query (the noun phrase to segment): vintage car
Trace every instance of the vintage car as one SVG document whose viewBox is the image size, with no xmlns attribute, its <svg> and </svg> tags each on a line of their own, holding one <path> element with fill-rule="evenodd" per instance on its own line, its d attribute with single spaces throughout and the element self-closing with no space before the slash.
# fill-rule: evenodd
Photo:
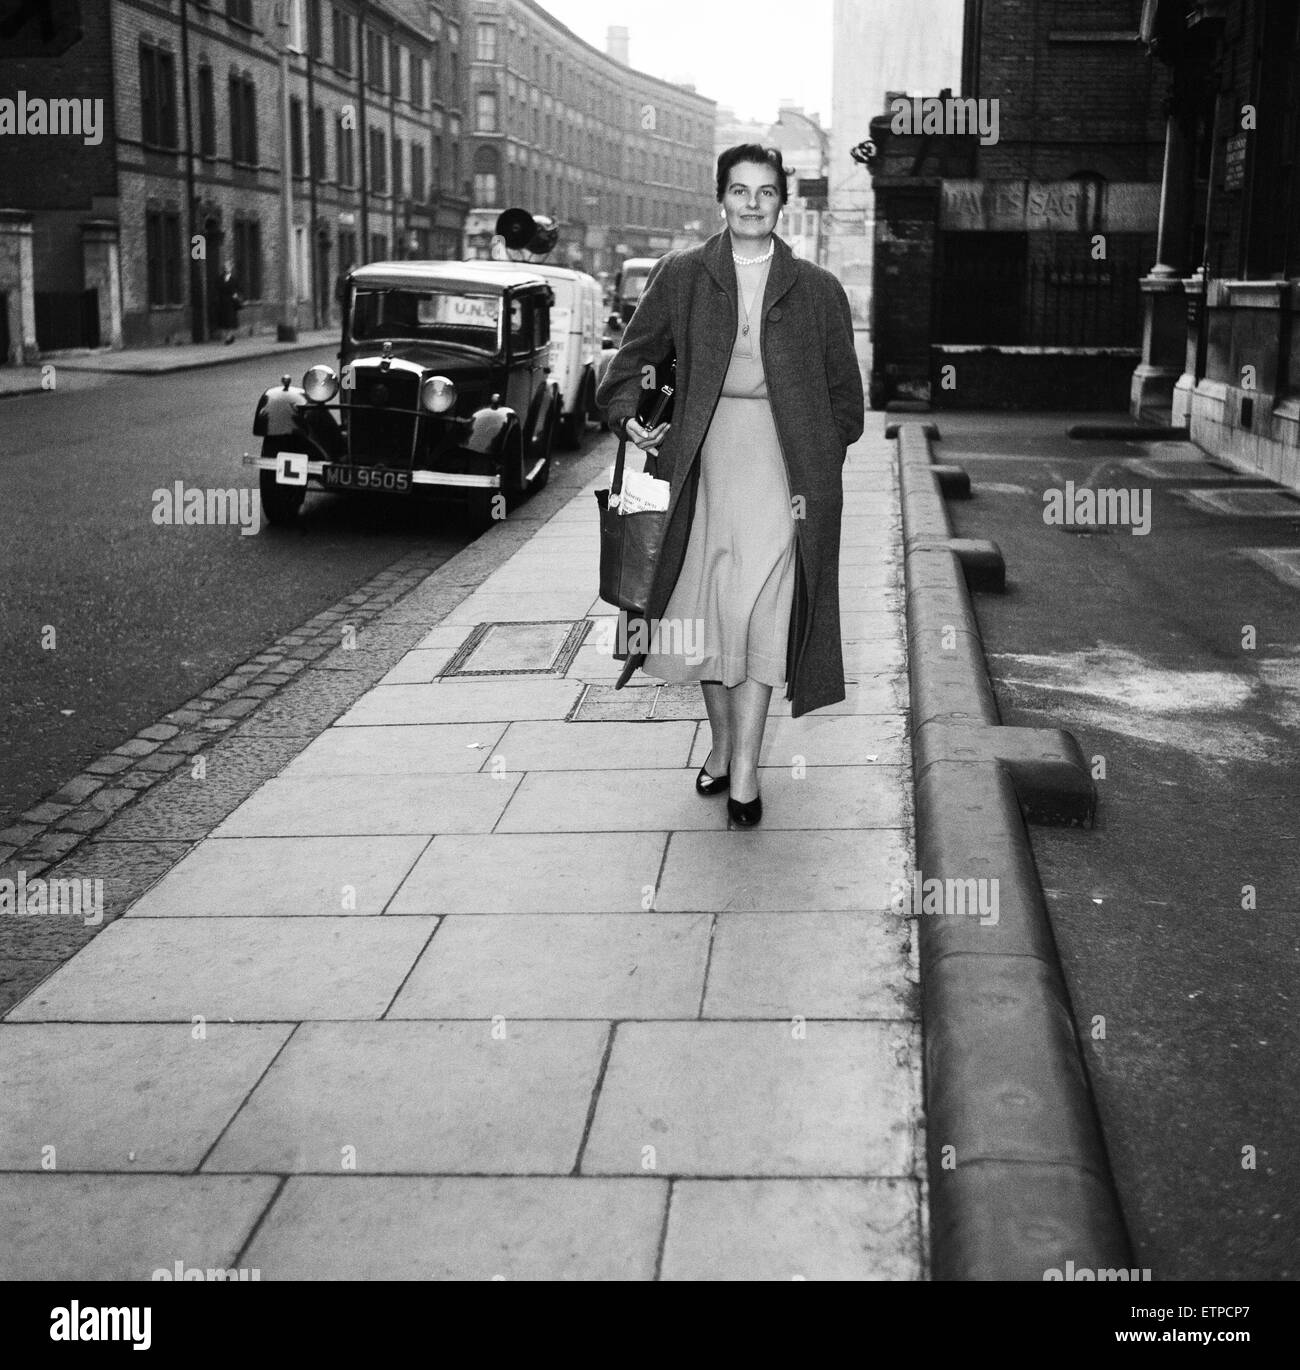
<svg viewBox="0 0 1300 1370">
<path fill-rule="evenodd" d="M 551 308 L 551 373 L 561 396 L 561 412 L 558 431 L 565 447 L 579 449 L 589 419 L 600 418 L 594 399 L 600 371 L 603 311 L 603 301 L 599 282 L 587 273 L 548 263 L 529 262 L 524 269 L 542 276 L 552 288 L 554 299 Z M 520 269 L 519 263 L 507 262 L 478 262 L 482 266 L 507 271 Z"/>
<path fill-rule="evenodd" d="M 508 503 L 541 488 L 548 479 L 560 408 L 558 389 L 549 376 L 551 287 L 526 267 L 505 271 L 482 264 L 429 261 L 378 262 L 353 269 L 347 279 L 340 366 L 312 365 L 296 387 L 287 375 L 258 400 L 252 432 L 263 439 L 261 456 L 245 458 L 259 469 L 263 512 L 272 525 L 293 521 L 301 507 L 309 481 L 327 490 L 455 498 L 467 504 L 472 525 L 482 528 L 504 515 Z"/>
<path fill-rule="evenodd" d="M 623 324 L 627 324 L 635 310 L 650 274 L 659 259 L 655 257 L 625 259 L 616 280 L 615 293 L 617 312 Z"/>
</svg>

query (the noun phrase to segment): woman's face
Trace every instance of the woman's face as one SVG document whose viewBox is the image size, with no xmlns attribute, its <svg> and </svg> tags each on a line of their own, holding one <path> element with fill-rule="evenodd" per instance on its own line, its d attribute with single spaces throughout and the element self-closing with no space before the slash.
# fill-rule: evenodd
<svg viewBox="0 0 1300 1370">
<path fill-rule="evenodd" d="M 759 240 L 774 233 L 781 210 L 780 184 L 776 172 L 766 163 L 741 162 L 732 168 L 724 191 L 723 204 L 728 227 L 733 237 L 740 240 Z"/>
</svg>

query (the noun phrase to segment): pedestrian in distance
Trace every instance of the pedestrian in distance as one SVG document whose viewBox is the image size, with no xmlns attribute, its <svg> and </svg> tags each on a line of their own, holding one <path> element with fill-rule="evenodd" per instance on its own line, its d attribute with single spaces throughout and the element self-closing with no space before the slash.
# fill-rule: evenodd
<svg viewBox="0 0 1300 1370">
<path fill-rule="evenodd" d="M 864 398 L 847 295 L 833 274 L 795 255 L 775 231 L 789 188 L 779 149 L 744 143 L 721 153 L 715 186 L 724 228 L 701 246 L 670 253 L 657 262 L 596 396 L 612 427 L 645 452 L 657 451 L 656 474 L 670 483 L 667 526 L 646 612 L 651 638 L 642 668 L 665 682 L 699 681 L 711 730 L 711 749 L 694 783 L 701 796 L 728 793 L 729 816 L 738 827 L 754 827 L 762 818 L 758 766 L 772 689 L 784 685 L 794 718 L 845 699 L 838 589 L 843 460 L 863 430 Z M 644 386 L 658 384 L 653 372 L 673 353 L 677 361 L 672 420 L 647 431 L 634 416 Z"/>
<path fill-rule="evenodd" d="M 225 344 L 233 344 L 238 324 L 238 314 L 244 303 L 231 267 L 228 262 L 224 266 L 218 281 L 218 320 L 220 328 L 226 332 Z"/>
</svg>

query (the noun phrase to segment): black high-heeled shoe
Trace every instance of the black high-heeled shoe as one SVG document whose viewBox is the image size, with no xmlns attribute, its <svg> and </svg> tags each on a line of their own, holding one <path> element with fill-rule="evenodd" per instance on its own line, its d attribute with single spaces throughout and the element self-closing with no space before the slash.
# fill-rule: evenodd
<svg viewBox="0 0 1300 1370">
<path fill-rule="evenodd" d="M 728 790 L 730 781 L 729 774 L 716 778 L 709 775 L 703 766 L 696 777 L 695 787 L 698 794 L 705 797 L 713 797 Z"/>
<path fill-rule="evenodd" d="M 762 802 L 760 794 L 754 800 L 746 802 L 740 802 L 729 796 L 727 803 L 729 817 L 736 826 L 744 828 L 754 828 L 761 822 L 762 814 Z"/>
</svg>

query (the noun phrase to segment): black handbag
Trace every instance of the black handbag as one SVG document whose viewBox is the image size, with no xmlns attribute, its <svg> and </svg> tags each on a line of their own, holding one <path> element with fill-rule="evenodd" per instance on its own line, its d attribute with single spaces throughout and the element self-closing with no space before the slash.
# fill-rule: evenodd
<svg viewBox="0 0 1300 1370">
<path fill-rule="evenodd" d="M 655 382 L 654 386 L 645 388 L 639 400 L 635 416 L 638 422 L 646 429 L 652 429 L 665 422 L 671 422 L 673 413 L 673 401 L 676 384 L 676 362 L 675 353 L 670 353 L 666 359 L 652 369 L 652 378 Z"/>
<path fill-rule="evenodd" d="M 611 494 L 620 494 L 622 490 L 627 442 L 624 438 L 619 444 L 610 490 L 595 491 L 600 514 L 600 595 L 603 600 L 634 616 L 645 618 L 667 526 L 668 511 L 647 511 L 624 515 L 609 504 Z"/>
</svg>

